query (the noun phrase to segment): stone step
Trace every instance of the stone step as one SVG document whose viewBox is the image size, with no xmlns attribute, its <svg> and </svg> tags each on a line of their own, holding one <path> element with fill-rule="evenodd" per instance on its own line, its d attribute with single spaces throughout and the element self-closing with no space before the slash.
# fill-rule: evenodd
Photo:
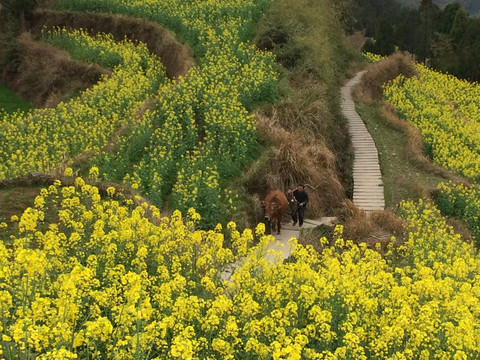
<svg viewBox="0 0 480 360">
<path fill-rule="evenodd" d="M 378 156 L 378 153 L 375 151 L 368 150 L 364 150 L 358 151 L 354 148 L 354 155 L 358 155 L 358 157 L 373 156 Z"/>
<path fill-rule="evenodd" d="M 378 157 L 378 154 L 376 150 L 366 150 L 368 149 L 362 150 L 354 149 L 355 157 Z"/>
<path fill-rule="evenodd" d="M 381 179 L 375 179 L 376 181 L 369 180 L 365 178 L 364 179 L 355 181 L 354 184 L 354 186 L 360 190 L 367 188 L 372 188 L 383 187 L 383 185 Z"/>
<path fill-rule="evenodd" d="M 384 203 L 384 198 L 364 199 L 366 198 L 356 198 L 354 195 L 353 200 L 356 204 L 358 202 L 364 205 L 368 204 L 377 205 L 383 203 Z"/>
<path fill-rule="evenodd" d="M 354 181 L 354 185 L 355 187 L 360 189 L 364 187 L 370 187 L 374 188 L 376 187 L 383 186 L 383 184 L 381 178 L 363 178 L 355 180 Z"/>
<path fill-rule="evenodd" d="M 358 182 L 372 181 L 376 181 L 380 182 L 382 181 L 382 177 L 380 173 L 359 174 L 358 174 L 354 174 L 354 182 L 355 180 Z"/>
<path fill-rule="evenodd" d="M 355 159 L 360 160 L 364 160 L 368 159 L 377 160 L 376 162 L 378 162 L 378 154 L 375 152 L 369 152 L 371 153 L 364 152 L 356 153 L 355 151 L 354 155 L 356 156 Z"/>
<path fill-rule="evenodd" d="M 384 209 L 384 205 L 379 205 L 377 206 L 370 207 L 364 206 L 358 206 L 358 208 L 368 213 L 368 212 L 377 211 L 383 211 Z"/>
<path fill-rule="evenodd" d="M 356 113 L 355 105 L 352 99 L 351 92 L 352 86 L 359 82 L 363 72 L 360 72 L 352 79 L 347 82 L 341 89 L 342 103 L 342 114 L 347 120 L 354 153 L 353 173 L 354 189 L 353 200 L 359 208 L 368 211 L 379 210 L 383 210 L 385 205 L 384 198 L 382 176 L 378 158 L 378 152 L 374 142 L 363 121 L 360 116 Z"/>
<path fill-rule="evenodd" d="M 380 172 L 379 168 L 365 168 L 367 169 L 362 169 L 358 170 L 358 169 L 354 171 L 354 177 L 360 178 L 365 177 L 369 177 L 367 178 L 373 177 L 377 177 L 381 178 L 382 176 L 381 172 Z"/>
<path fill-rule="evenodd" d="M 372 191 L 372 190 L 376 192 L 379 191 L 383 191 L 383 185 L 381 182 L 374 182 L 366 183 L 368 182 L 361 183 L 358 182 L 354 184 L 354 188 L 359 192 Z M 379 187 L 382 188 L 382 189 L 378 189 Z"/>
<path fill-rule="evenodd" d="M 354 172 L 357 170 L 357 172 L 361 172 L 369 170 L 374 170 L 380 172 L 380 167 L 378 163 L 378 162 L 374 163 L 368 163 L 361 165 L 363 164 L 354 164 L 353 168 Z"/>
<path fill-rule="evenodd" d="M 354 177 L 359 178 L 366 177 L 364 178 L 369 178 L 376 177 L 380 178 L 382 177 L 381 173 L 379 169 L 363 169 L 365 170 L 358 171 L 354 171 Z"/>
<path fill-rule="evenodd" d="M 371 202 L 380 201 L 384 201 L 384 197 L 379 195 L 378 196 L 368 195 L 370 196 L 364 195 L 366 196 L 359 196 L 355 195 L 353 196 L 354 202 L 363 201 Z"/>
<path fill-rule="evenodd" d="M 374 164 L 374 163 L 378 164 L 378 156 L 371 154 L 360 154 L 358 157 L 354 158 L 354 162 L 360 165 Z"/>
<path fill-rule="evenodd" d="M 360 196 L 354 195 L 353 198 L 354 202 L 360 201 L 375 202 L 384 202 L 384 198 L 383 194 L 379 195 L 370 195 Z"/>
<path fill-rule="evenodd" d="M 379 166 L 378 158 L 363 158 L 358 159 L 358 158 L 354 160 L 354 166 L 358 167 L 360 170 L 361 171 L 363 170 L 362 166 L 369 166 L 374 165 Z"/>
<path fill-rule="evenodd" d="M 363 203 L 354 201 L 354 202 L 360 209 L 365 210 L 384 210 L 385 205 L 384 202 L 372 203 Z"/>
<path fill-rule="evenodd" d="M 377 168 L 368 168 L 366 169 L 354 171 L 354 178 L 370 178 L 375 177 L 382 178 L 382 175 L 379 169 Z"/>
</svg>

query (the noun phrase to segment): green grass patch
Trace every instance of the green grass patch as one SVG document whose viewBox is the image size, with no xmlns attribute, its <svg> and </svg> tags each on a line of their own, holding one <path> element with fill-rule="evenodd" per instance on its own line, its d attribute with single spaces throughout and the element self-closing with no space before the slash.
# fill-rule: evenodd
<svg viewBox="0 0 480 360">
<path fill-rule="evenodd" d="M 362 118 L 375 142 L 378 152 L 384 186 L 384 192 L 386 208 L 393 209 L 401 200 L 415 200 L 422 197 L 429 191 L 435 189 L 438 183 L 446 180 L 446 178 L 431 171 L 422 168 L 416 164 L 414 159 L 409 158 L 406 148 L 408 140 L 406 134 L 389 124 L 382 114 L 381 105 L 376 103 L 368 104 L 361 104 L 357 103 L 356 109 Z"/>
<path fill-rule="evenodd" d="M 32 109 L 32 105 L 24 99 L 20 98 L 17 94 L 10 90 L 4 85 L 0 82 L 0 109 L 3 108 L 7 113 L 12 113 L 18 110 L 27 111 Z"/>
</svg>

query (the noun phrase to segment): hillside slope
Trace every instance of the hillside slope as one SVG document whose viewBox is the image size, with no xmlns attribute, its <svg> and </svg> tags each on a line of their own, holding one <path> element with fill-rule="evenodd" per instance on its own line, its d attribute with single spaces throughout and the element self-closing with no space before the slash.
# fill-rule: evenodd
<svg viewBox="0 0 480 360">
<path fill-rule="evenodd" d="M 347 49 L 342 28 L 338 21 L 338 4 L 325 0 L 312 4 L 303 0 L 294 6 L 279 0 L 270 9 L 258 31 L 257 46 L 275 53 L 279 62 L 288 70 L 276 68 L 270 52 L 260 52 L 237 41 L 250 42 L 254 31 L 238 34 L 240 38 L 234 38 L 230 50 L 222 46 L 208 51 L 208 61 L 205 47 L 199 43 L 195 31 L 215 37 L 213 44 L 224 41 L 205 30 L 219 24 L 206 16 L 196 13 L 193 4 L 184 23 L 178 29 L 169 21 L 170 17 L 161 7 L 156 15 L 150 13 L 151 20 L 177 31 L 175 35 L 187 41 L 196 52 L 198 64 L 188 75 L 163 88 L 164 93 L 155 95 L 163 100 L 153 107 L 146 118 L 127 131 L 130 125 L 127 118 L 118 124 L 127 138 L 120 137 L 114 146 L 103 147 L 100 155 L 93 158 L 78 149 L 60 159 L 63 167 L 69 166 L 84 173 L 90 166 L 99 166 L 102 180 L 138 185 L 140 193 L 166 210 L 180 209 L 185 212 L 190 206 L 197 208 L 209 223 L 224 222 L 227 211 L 214 211 L 223 190 L 229 187 L 232 194 L 240 194 L 239 187 L 245 186 L 245 207 L 241 199 L 235 204 L 251 215 L 253 204 L 271 188 L 287 189 L 302 181 L 308 185 L 313 200 L 309 210 L 314 217 L 329 214 L 341 207 L 349 188 L 349 140 L 340 114 L 338 102 L 338 86 L 352 56 Z M 152 52 L 152 39 L 140 35 L 150 34 L 144 25 L 153 26 L 145 20 L 133 20 L 134 16 L 142 16 L 142 5 L 117 8 L 130 16 L 85 13 L 86 10 L 98 11 L 94 3 L 84 1 L 81 11 L 70 12 L 81 4 L 64 2 L 62 11 L 35 11 L 29 19 L 33 32 L 38 38 L 41 25 L 91 28 L 95 22 L 94 32 L 107 31 L 110 23 L 113 36 L 118 40 L 124 30 L 128 38 L 144 40 Z M 235 81 L 221 78 L 212 59 L 229 58 L 228 62 L 219 62 L 229 73 L 235 74 Z M 258 112 L 258 140 L 246 110 L 252 113 L 256 105 L 263 103 L 262 110 Z M 276 73 L 279 69 L 284 74 L 279 87 L 283 98 L 273 107 L 264 103 L 276 101 Z M 239 153 L 230 159 L 219 161 L 215 155 L 219 147 L 225 148 L 224 156 L 233 150 Z M 254 219 L 245 220 L 242 225 L 253 226 L 262 210 L 253 206 Z M 258 144 L 265 150 L 250 170 L 246 169 L 258 154 Z M 283 129 L 274 134 L 269 130 L 274 122 L 280 122 Z M 237 185 L 236 178 L 243 166 L 248 179 L 240 179 L 241 185 Z M 222 108 L 222 124 L 215 121 L 217 108 Z M 202 23 L 190 23 L 189 17 L 202 17 Z M 211 94 L 210 82 L 216 83 L 215 89 L 223 94 Z M 239 91 L 237 102 L 233 103 L 231 95 Z M 58 160 L 54 155 L 50 161 L 54 167 Z M 238 218 L 238 214 L 228 214 L 228 218 Z M 75 160 L 79 158 L 85 159 L 81 165 Z M 213 191 L 208 182 L 216 184 Z M 264 161 L 274 166 L 264 167 Z M 15 171 L 18 176 L 27 172 Z M 196 179 L 201 172 L 203 179 Z M 201 38 L 210 46 L 215 46 Z M 233 52 L 219 56 L 227 51 Z M 50 170 L 42 165 L 44 171 Z"/>
</svg>

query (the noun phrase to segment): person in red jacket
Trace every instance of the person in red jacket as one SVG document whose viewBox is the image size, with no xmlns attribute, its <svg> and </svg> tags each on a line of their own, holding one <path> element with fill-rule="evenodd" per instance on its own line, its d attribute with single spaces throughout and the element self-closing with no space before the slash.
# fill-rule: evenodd
<svg viewBox="0 0 480 360">
<path fill-rule="evenodd" d="M 302 227 L 304 219 L 305 211 L 306 206 L 309 201 L 309 198 L 307 193 L 304 188 L 304 184 L 298 184 L 298 185 L 297 189 L 293 191 L 293 195 L 298 204 L 297 208 L 297 212 L 294 218 L 292 215 L 293 221 L 293 225 L 295 226 L 297 222 L 297 216 L 296 216 L 298 213 L 298 221 L 299 227 Z"/>
</svg>

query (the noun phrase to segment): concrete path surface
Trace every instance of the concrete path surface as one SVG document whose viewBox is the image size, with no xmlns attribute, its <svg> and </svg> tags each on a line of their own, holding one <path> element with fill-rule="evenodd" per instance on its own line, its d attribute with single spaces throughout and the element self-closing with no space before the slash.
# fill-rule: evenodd
<svg viewBox="0 0 480 360">
<path fill-rule="evenodd" d="M 331 225 L 336 221 L 336 217 L 323 217 L 319 220 L 315 220 L 305 219 L 302 227 L 296 226 L 292 226 L 292 222 L 282 223 L 281 235 L 273 234 L 276 239 L 267 246 L 267 252 L 265 259 L 270 262 L 275 263 L 282 262 L 289 257 L 292 250 L 293 250 L 289 243 L 288 243 L 291 238 L 299 238 L 301 230 L 311 228 L 322 225 Z M 241 265 L 242 260 L 238 260 L 238 261 L 228 266 L 221 275 L 221 281 L 229 280 L 232 274 L 237 267 Z"/>
<path fill-rule="evenodd" d="M 332 224 L 336 219 L 335 217 L 324 217 L 319 220 L 315 220 L 305 219 L 302 227 L 297 226 L 292 226 L 292 222 L 284 223 L 282 225 L 281 234 L 279 235 L 274 234 L 275 241 L 269 244 L 267 248 L 266 260 L 272 262 L 281 262 L 289 257 L 292 250 L 293 250 L 288 241 L 292 238 L 298 239 L 300 235 L 300 231 L 303 229 L 313 228 L 319 226 L 323 224 L 328 225 Z M 268 250 L 273 250 L 276 252 L 281 251 L 280 258 L 277 258 L 268 252 Z"/>
<path fill-rule="evenodd" d="M 379 210 L 384 210 L 385 206 L 384 191 L 377 150 L 374 142 L 361 118 L 356 112 L 354 103 L 351 94 L 352 87 L 359 82 L 364 71 L 361 71 L 344 85 L 341 90 L 342 100 L 342 113 L 348 121 L 349 130 L 351 135 L 354 152 L 353 174 L 354 182 L 353 201 L 359 208 L 366 211 Z"/>
</svg>

